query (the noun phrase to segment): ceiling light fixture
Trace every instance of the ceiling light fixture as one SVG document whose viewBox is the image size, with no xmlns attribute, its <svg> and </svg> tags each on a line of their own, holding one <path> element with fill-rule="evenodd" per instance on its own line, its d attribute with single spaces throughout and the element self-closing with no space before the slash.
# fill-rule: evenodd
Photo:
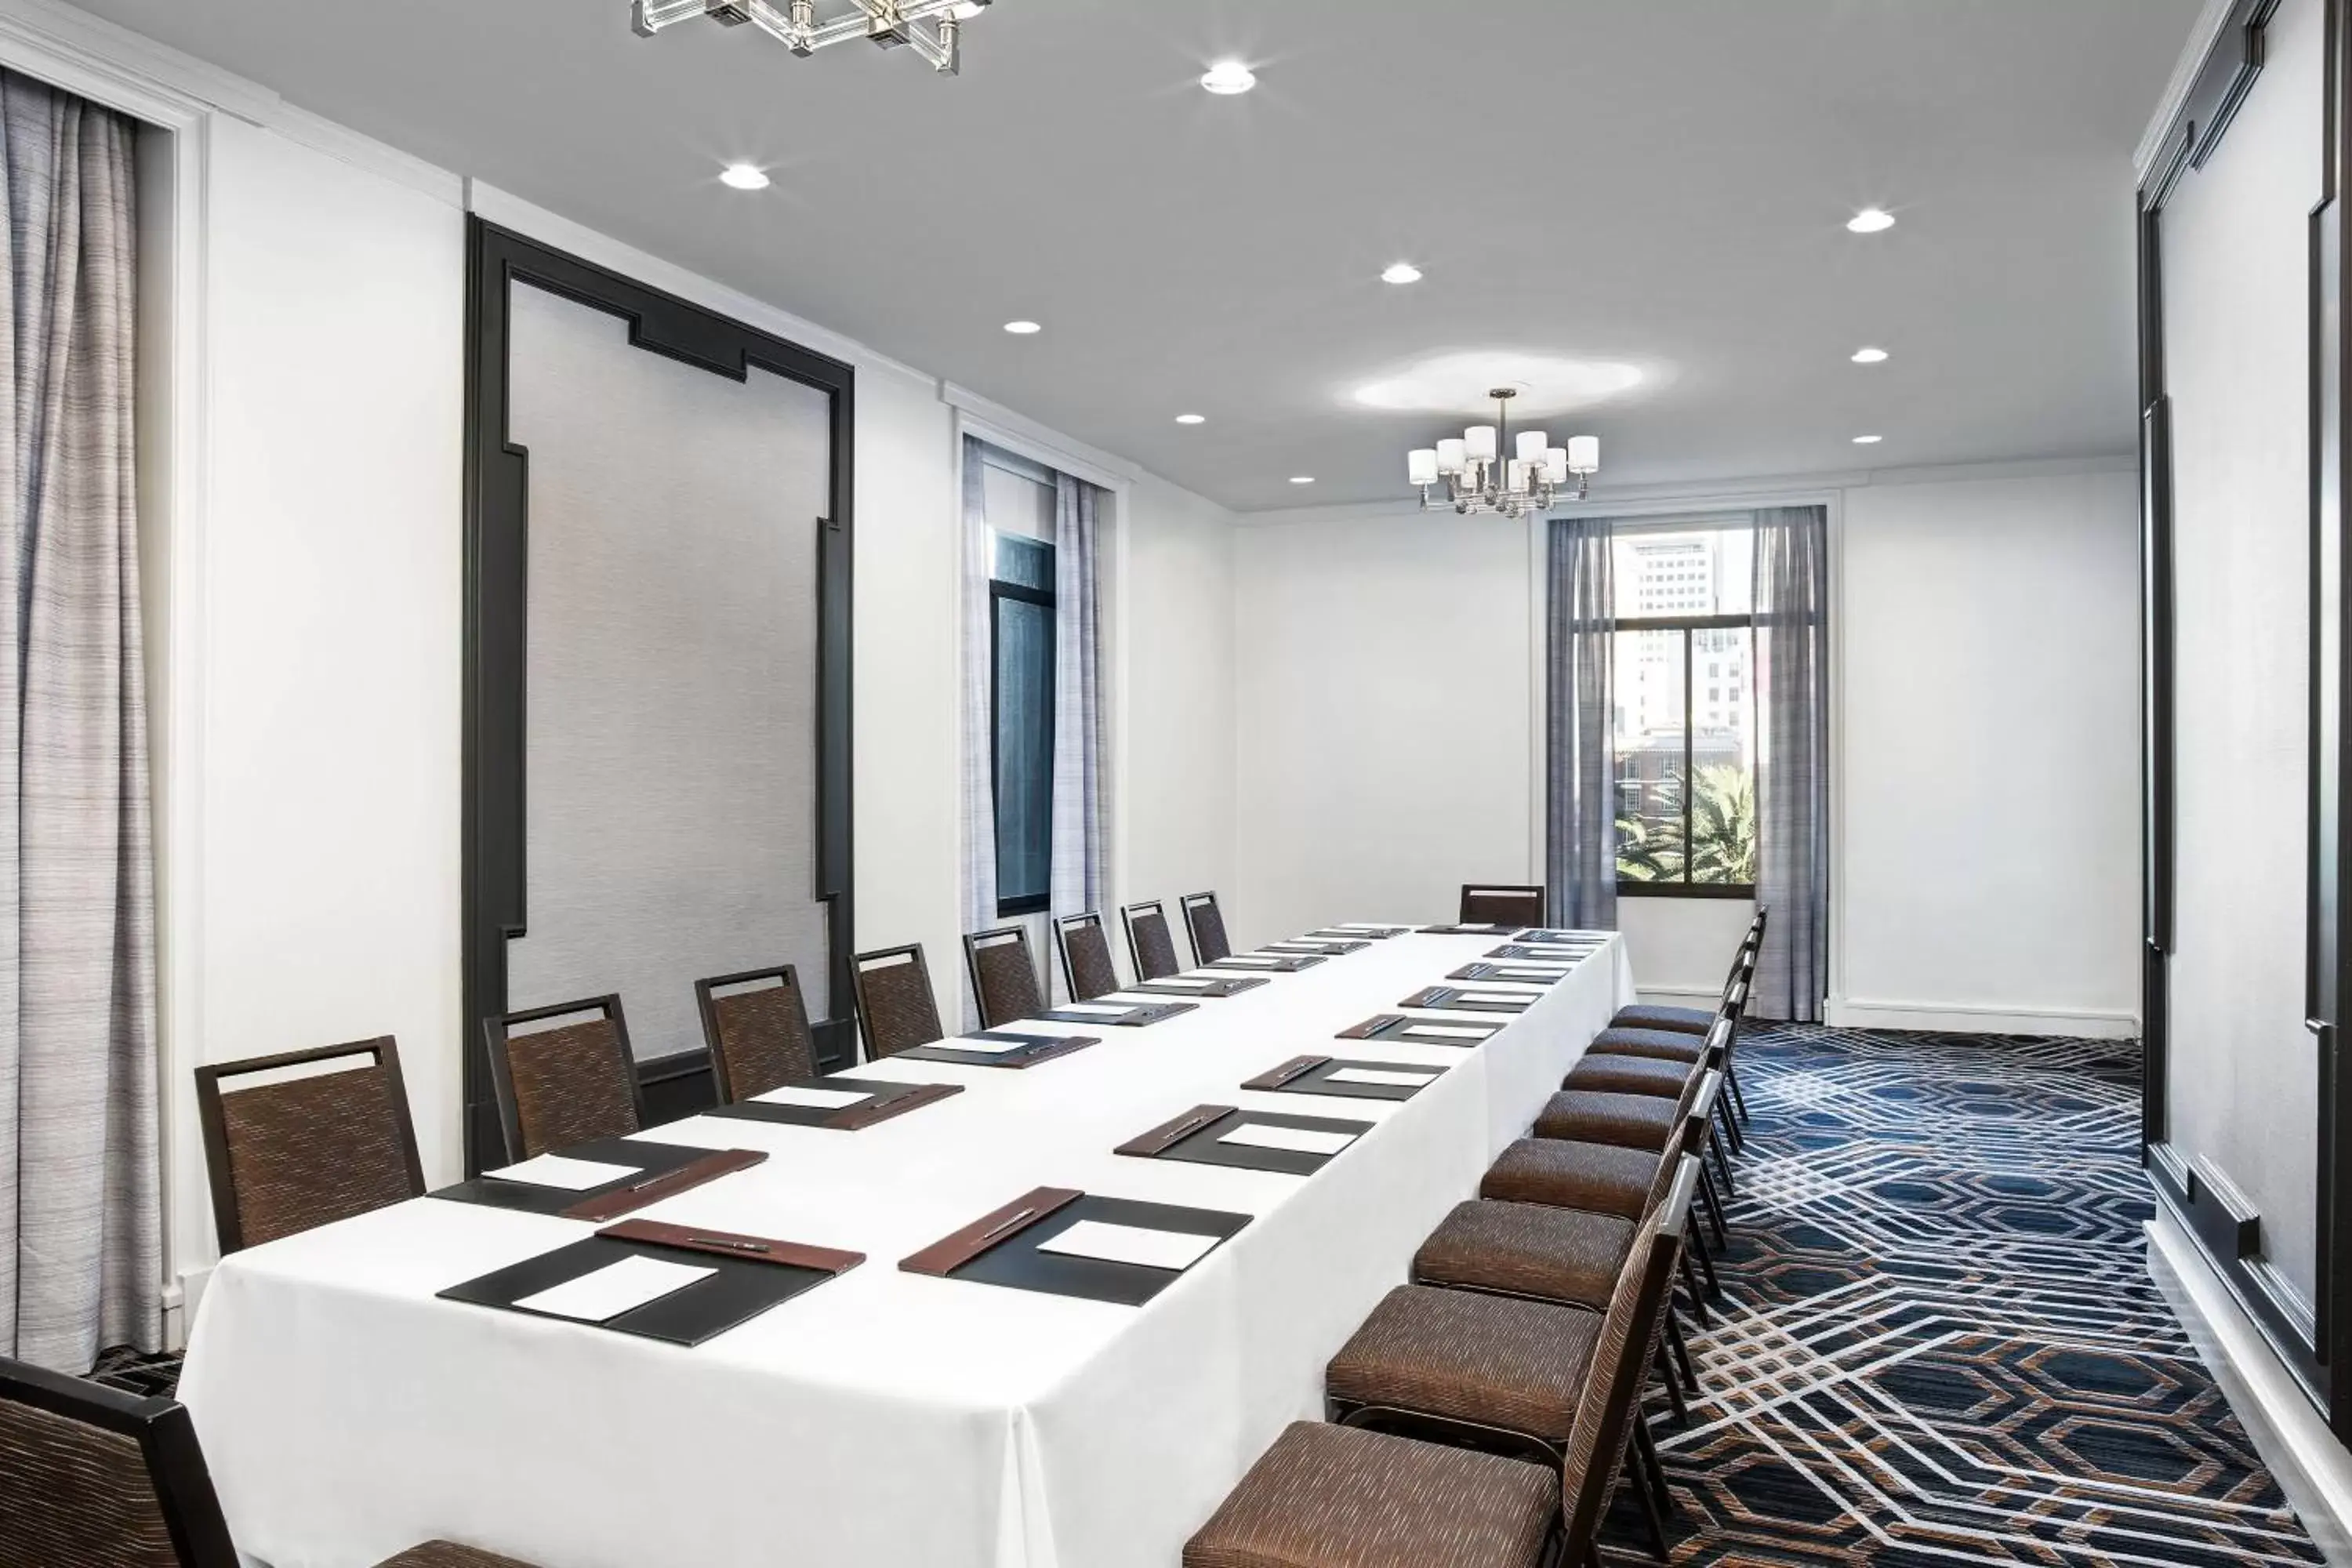
<svg viewBox="0 0 2352 1568">
<path fill-rule="evenodd" d="M 770 176 L 756 165 L 738 163 L 727 166 L 719 176 L 721 183 L 734 189 L 743 191 L 756 191 L 768 188 L 772 182 Z"/>
<path fill-rule="evenodd" d="M 1867 207 L 1858 213 L 1845 224 L 1849 231 L 1857 234 L 1874 234 L 1883 232 L 1895 226 L 1897 220 L 1891 213 L 1877 207 Z"/>
<path fill-rule="evenodd" d="M 1543 512 L 1560 500 L 1559 491 L 1573 475 L 1579 501 L 1588 497 L 1590 476 L 1601 467 L 1597 437 L 1571 437 L 1565 447 L 1550 447 L 1545 431 L 1523 431 L 1517 436 L 1516 456 L 1505 460 L 1499 457 L 1509 436 L 1507 409 L 1517 389 L 1499 386 L 1488 394 L 1499 405 L 1496 425 L 1468 427 L 1462 438 L 1441 441 L 1436 447 L 1409 453 L 1409 482 L 1419 489 L 1423 511 L 1441 504 L 1430 492 L 1443 481 L 1445 501 L 1461 516 L 1494 512 L 1513 520 Z"/>
<path fill-rule="evenodd" d="M 1014 335 L 1032 335 L 1042 331 L 1042 325 L 1034 321 L 1016 320 L 1004 323 L 1003 331 Z"/>
<path fill-rule="evenodd" d="M 1853 443 L 1858 445 L 1875 445 L 1883 441 L 1884 437 L 1879 435 L 1873 434 L 1858 436 L 1853 438 Z"/>
<path fill-rule="evenodd" d="M 1213 63 L 1200 79 L 1201 86 L 1213 94 L 1226 96 L 1238 95 L 1250 91 L 1256 84 L 1255 73 L 1244 64 L 1237 60 L 1225 60 Z"/>
<path fill-rule="evenodd" d="M 1288 482 L 1295 486 L 1300 486 L 1310 485 L 1316 482 L 1314 476 L 1292 476 Z"/>
<path fill-rule="evenodd" d="M 1891 357 L 1886 350 L 1875 347 L 1864 347 L 1856 351 L 1851 357 L 1853 363 L 1867 365 L 1885 363 Z"/>
<path fill-rule="evenodd" d="M 1421 281 L 1423 276 L 1420 268 L 1408 262 L 1399 261 L 1387 268 L 1381 275 L 1383 281 L 1392 285 L 1406 285 Z"/>
<path fill-rule="evenodd" d="M 1196 413 L 1185 413 L 1175 416 L 1175 422 L 1180 425 L 1188 426 L 1197 426 L 1205 423 L 1205 416 Z"/>
<path fill-rule="evenodd" d="M 632 0 L 632 27 L 638 36 L 647 37 L 668 26 L 703 15 L 730 28 L 751 23 L 799 56 L 860 37 L 886 48 L 907 46 L 941 74 L 959 74 L 962 25 L 983 11 L 990 0 L 854 0 L 853 9 L 820 24 L 814 0 Z"/>
</svg>

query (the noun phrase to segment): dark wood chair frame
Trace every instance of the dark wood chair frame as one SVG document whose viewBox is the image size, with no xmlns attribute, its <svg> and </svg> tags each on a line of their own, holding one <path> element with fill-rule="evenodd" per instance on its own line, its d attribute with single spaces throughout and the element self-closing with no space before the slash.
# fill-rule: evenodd
<svg viewBox="0 0 2352 1568">
<path fill-rule="evenodd" d="M 1180 896 L 1178 902 L 1184 920 L 1187 937 L 1192 947 L 1196 967 L 1213 962 L 1202 953 L 1194 911 L 1204 906 L 1217 911 L 1222 928 L 1222 910 L 1216 892 L 1210 890 Z M 1230 947 L 1230 931 L 1225 934 Z"/>
<path fill-rule="evenodd" d="M 1017 943 L 1034 979 L 1037 982 L 1040 1002 L 1049 1008 L 1052 1005 L 1049 990 L 1031 948 L 1026 925 L 1014 924 L 963 935 L 967 973 L 983 1028 L 995 1028 L 1013 1020 L 992 1016 L 982 985 L 978 956 L 983 946 L 1000 946 Z"/>
<path fill-rule="evenodd" d="M 1164 930 L 1170 931 L 1170 946 L 1173 951 L 1172 928 L 1168 920 L 1164 900 L 1150 900 L 1121 906 L 1119 912 L 1130 960 L 1130 967 L 1139 981 L 1146 978 L 1144 966 L 1136 940 L 1134 923 L 1137 916 L 1148 911 L 1157 915 Z"/>
<path fill-rule="evenodd" d="M 1071 929 L 1091 926 L 1103 934 L 1107 958 L 1110 952 L 1107 933 L 1103 930 L 1103 919 L 1098 911 L 1089 911 L 1076 915 L 1054 918 L 1050 921 L 1056 952 L 1062 973 L 1066 996 L 1072 1000 L 1079 1000 L 1074 970 L 1067 945 L 1068 933 Z M 1114 962 L 1113 979 L 1117 979 Z"/>
<path fill-rule="evenodd" d="M 483 1025 L 494 1093 L 509 1163 L 522 1161 L 524 1142 L 519 1104 L 516 1100 L 507 1047 L 513 1026 L 578 1015 L 601 1015 L 611 1022 L 630 1087 L 631 1096 L 640 1130 L 647 1123 L 643 1087 L 631 1048 L 621 997 L 617 993 L 486 1017 Z"/>
<path fill-rule="evenodd" d="M 720 1037 L 720 1029 L 714 1005 L 714 993 L 719 989 L 739 986 L 750 989 L 758 982 L 774 980 L 780 988 L 792 991 L 799 1001 L 814 1067 L 817 1047 L 807 1013 L 805 994 L 801 988 L 795 965 L 787 963 L 694 981 L 698 1011 L 709 1056 L 719 1104 L 733 1104 L 736 1095 Z"/>
<path fill-rule="evenodd" d="M 136 1440 L 144 1458 L 163 1518 L 174 1548 L 186 1568 L 240 1568 L 238 1558 L 187 1410 L 175 1401 L 159 1396 L 143 1397 L 0 1357 L 0 1403 L 16 1404 Z"/>
<path fill-rule="evenodd" d="M 1462 885 L 1457 908 L 1457 923 L 1470 923 L 1469 901 L 1473 894 L 1531 895 L 1535 900 L 1537 914 L 1533 924 L 1541 925 L 1549 891 L 1541 885 L 1517 885 L 1495 883 L 1473 883 Z"/>
<path fill-rule="evenodd" d="M 194 1069 L 194 1087 L 219 1247 L 224 1256 L 243 1248 L 242 1216 L 236 1204 L 223 1104 L 223 1080 L 329 1060 L 368 1055 L 386 1076 L 392 1096 L 412 1197 L 426 1191 L 395 1039 L 387 1036 L 237 1061 L 200 1066 Z"/>
<path fill-rule="evenodd" d="M 860 1039 L 869 1061 L 886 1059 L 889 1053 L 877 1052 L 871 1037 L 866 991 L 866 975 L 868 968 L 879 966 L 882 961 L 906 957 L 914 964 L 925 992 L 931 997 L 933 1013 L 940 1025 L 942 1038 L 951 1036 L 945 1016 L 939 1012 L 937 993 L 929 972 L 928 962 L 922 944 L 919 942 L 890 948 L 872 950 L 853 954 L 849 965 Z"/>
</svg>

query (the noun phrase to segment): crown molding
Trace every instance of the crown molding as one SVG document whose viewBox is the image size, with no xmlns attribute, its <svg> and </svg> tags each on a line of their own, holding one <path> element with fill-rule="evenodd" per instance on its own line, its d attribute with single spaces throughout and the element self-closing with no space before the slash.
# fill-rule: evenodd
<svg viewBox="0 0 2352 1568">
<path fill-rule="evenodd" d="M 1129 488 L 1147 473 L 1139 466 L 1117 455 L 1074 439 L 952 382 L 942 379 L 938 382 L 939 399 L 961 415 L 965 426 L 982 437 L 1055 468 L 1105 487 Z"/>
</svg>

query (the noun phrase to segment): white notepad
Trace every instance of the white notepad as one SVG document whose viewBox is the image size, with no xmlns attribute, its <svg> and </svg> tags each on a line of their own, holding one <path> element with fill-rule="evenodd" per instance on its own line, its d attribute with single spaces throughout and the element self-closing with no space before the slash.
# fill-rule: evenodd
<svg viewBox="0 0 2352 1568">
<path fill-rule="evenodd" d="M 1039 1244 L 1037 1249 L 1179 1271 L 1191 1266 L 1218 1243 L 1217 1237 L 1189 1233 L 1177 1233 L 1083 1219 L 1055 1237 Z"/>
<path fill-rule="evenodd" d="M 639 1167 L 568 1158 L 548 1153 L 510 1166 L 484 1173 L 488 1177 L 575 1191 L 583 1191 L 637 1175 Z"/>
<path fill-rule="evenodd" d="M 1359 1134 L 1245 1122 L 1218 1138 L 1219 1142 L 1318 1154 L 1334 1154 L 1345 1149 Z"/>
<path fill-rule="evenodd" d="M 1507 992 L 1465 990 L 1460 993 L 1459 1000 L 1486 1003 L 1527 1003 L 1532 999 L 1525 994 Z"/>
<path fill-rule="evenodd" d="M 935 1048 L 987 1055 L 1006 1054 L 1028 1048 L 1032 1041 L 1017 1041 L 986 1040 L 967 1037 L 959 1037 L 934 1042 Z"/>
<path fill-rule="evenodd" d="M 1172 977 L 1148 983 L 1154 984 L 1198 989 L 1205 989 L 1220 983 L 1214 979 Z"/>
<path fill-rule="evenodd" d="M 1364 1068 L 1340 1068 L 1327 1075 L 1327 1081 L 1357 1084 L 1415 1088 L 1424 1086 L 1433 1080 L 1436 1074 L 1410 1071 Z"/>
<path fill-rule="evenodd" d="M 1236 956 L 1222 961 L 1226 963 L 1256 967 L 1276 967 L 1284 961 L 1278 958 L 1264 957 Z"/>
<path fill-rule="evenodd" d="M 854 1091 L 800 1086 L 787 1086 L 753 1097 L 754 1102 L 829 1109 L 840 1109 L 873 1099 L 872 1091 Z"/>
<path fill-rule="evenodd" d="M 584 1321 L 603 1322 L 716 1274 L 716 1268 L 692 1267 L 636 1255 L 513 1302 L 516 1307 Z"/>
<path fill-rule="evenodd" d="M 1065 1004 L 1055 1011 L 1090 1016 L 1122 1016 L 1138 1010 L 1133 1006 L 1126 1005 L 1084 1004 Z"/>
<path fill-rule="evenodd" d="M 1412 1023 L 1408 1031 L 1413 1035 L 1482 1039 L 1495 1032 L 1486 1028 L 1452 1026 L 1434 1024 Z"/>
</svg>

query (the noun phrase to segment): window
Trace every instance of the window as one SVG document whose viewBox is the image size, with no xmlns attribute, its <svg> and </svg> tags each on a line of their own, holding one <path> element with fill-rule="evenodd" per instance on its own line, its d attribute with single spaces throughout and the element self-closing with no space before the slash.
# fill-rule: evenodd
<svg viewBox="0 0 2352 1568">
<path fill-rule="evenodd" d="M 992 530 L 993 560 L 990 587 L 991 637 L 994 673 L 992 716 L 995 811 L 998 914 L 1011 916 L 1044 911 L 1049 903 L 1056 646 L 1055 548 L 1050 542 Z"/>
<path fill-rule="evenodd" d="M 1744 679 L 1753 668 L 1752 581 L 1753 530 L 1746 518 L 1620 528 L 1613 543 L 1616 594 L 1613 713 L 1619 889 L 1625 896 L 1751 897 L 1756 875 L 1756 693 Z"/>
</svg>

